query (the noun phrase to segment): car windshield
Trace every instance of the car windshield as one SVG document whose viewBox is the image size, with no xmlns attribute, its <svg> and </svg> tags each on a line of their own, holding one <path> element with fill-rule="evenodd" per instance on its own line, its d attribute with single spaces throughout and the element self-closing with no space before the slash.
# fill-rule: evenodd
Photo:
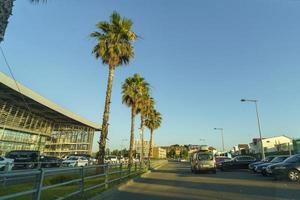
<svg viewBox="0 0 300 200">
<path fill-rule="evenodd" d="M 287 163 L 298 163 L 296 162 L 300 163 L 300 155 L 295 155 L 293 156 L 292 156 L 288 158 L 283 162 Z"/>
<path fill-rule="evenodd" d="M 281 156 L 280 157 L 276 157 L 270 162 L 273 163 L 283 162 L 287 157 Z"/>
<path fill-rule="evenodd" d="M 78 157 L 72 157 L 68 158 L 68 160 L 78 160 L 80 158 Z"/>
<path fill-rule="evenodd" d="M 267 158 L 261 161 L 265 162 L 270 162 L 276 157 L 267 157 Z"/>
<path fill-rule="evenodd" d="M 208 153 L 208 154 L 203 153 L 199 153 L 198 155 L 198 159 L 201 160 L 213 160 L 213 155 Z"/>
</svg>

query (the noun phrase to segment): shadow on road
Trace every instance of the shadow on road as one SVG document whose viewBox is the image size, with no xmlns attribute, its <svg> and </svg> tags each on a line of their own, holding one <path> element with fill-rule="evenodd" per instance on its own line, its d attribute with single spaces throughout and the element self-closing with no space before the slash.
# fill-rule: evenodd
<svg viewBox="0 0 300 200">
<path fill-rule="evenodd" d="M 254 176 L 248 172 L 243 171 L 231 172 L 220 172 L 216 174 L 194 174 L 190 172 L 189 163 L 180 163 L 172 162 L 159 169 L 151 171 L 153 172 L 136 179 L 130 183 L 119 188 L 115 194 L 104 199 L 110 200 L 114 199 L 133 200 L 169 200 L 196 199 L 207 200 L 211 199 L 218 200 L 274 200 L 272 199 L 281 200 L 300 199 L 300 184 L 288 184 L 280 182 L 275 182 L 267 178 Z"/>
</svg>

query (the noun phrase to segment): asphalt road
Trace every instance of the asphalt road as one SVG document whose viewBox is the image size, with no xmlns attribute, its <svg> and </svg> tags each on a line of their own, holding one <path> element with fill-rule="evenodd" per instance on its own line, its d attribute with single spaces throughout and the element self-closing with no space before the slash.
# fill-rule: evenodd
<svg viewBox="0 0 300 200">
<path fill-rule="evenodd" d="M 247 171 L 219 172 L 218 170 L 217 174 L 194 174 L 190 172 L 189 163 L 184 163 L 170 162 L 159 169 L 135 179 L 117 188 L 105 192 L 100 196 L 93 199 L 120 200 L 181 200 L 183 199 L 220 200 L 285 200 L 300 199 L 300 183 L 293 183 L 286 181 L 276 181 L 269 177 L 263 177 L 257 174 L 253 174 Z"/>
</svg>

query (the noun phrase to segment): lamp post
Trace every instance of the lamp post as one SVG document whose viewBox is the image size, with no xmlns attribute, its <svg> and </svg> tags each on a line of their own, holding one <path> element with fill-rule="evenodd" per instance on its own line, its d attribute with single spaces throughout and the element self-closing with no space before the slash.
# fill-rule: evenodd
<svg viewBox="0 0 300 200">
<path fill-rule="evenodd" d="M 223 128 L 214 128 L 214 130 L 220 130 L 221 132 L 222 143 L 223 153 L 225 151 L 224 142 L 223 132 Z"/>
<path fill-rule="evenodd" d="M 260 138 L 261 148 L 262 159 L 265 159 L 265 156 L 263 144 L 261 130 L 260 121 L 258 112 L 258 108 L 257 104 L 258 100 L 250 99 L 241 99 L 241 102 L 251 102 L 255 104 L 256 113 L 258 126 L 259 134 Z"/>
</svg>

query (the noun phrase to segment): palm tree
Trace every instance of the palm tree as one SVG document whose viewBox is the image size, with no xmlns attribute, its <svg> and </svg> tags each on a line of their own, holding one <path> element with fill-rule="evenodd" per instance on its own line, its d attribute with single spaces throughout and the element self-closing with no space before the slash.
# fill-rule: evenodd
<svg viewBox="0 0 300 200">
<path fill-rule="evenodd" d="M 152 155 L 152 151 L 153 135 L 154 130 L 159 128 L 161 125 L 162 118 L 160 113 L 154 109 L 153 109 L 151 113 L 150 114 L 146 116 L 145 123 L 146 127 L 150 130 L 150 140 L 149 149 L 148 160 L 150 163 L 150 159 Z"/>
<path fill-rule="evenodd" d="M 145 117 L 149 115 L 154 108 L 154 103 L 155 105 L 154 99 L 148 94 L 146 94 L 141 100 L 138 105 L 138 113 L 140 113 L 140 121 L 141 119 L 140 126 L 141 144 L 141 163 L 144 164 L 144 133 L 145 121 Z"/>
<path fill-rule="evenodd" d="M 135 121 L 135 117 L 138 111 L 138 106 L 143 99 L 145 95 L 149 94 L 149 85 L 145 80 L 145 79 L 138 74 L 134 74 L 132 77 L 128 77 L 125 81 L 122 86 L 122 103 L 127 105 L 127 106 L 131 108 L 131 132 L 130 137 L 129 158 L 129 165 L 131 166 L 133 162 L 133 153 L 134 135 Z"/>
<path fill-rule="evenodd" d="M 10 15 L 12 15 L 13 4 L 14 0 L 0 0 L 0 44 L 3 41 L 5 33 L 6 28 L 8 23 L 8 18 L 9 20 Z M 30 2 L 35 3 L 41 2 L 45 2 L 48 0 L 30 0 Z"/>
<path fill-rule="evenodd" d="M 126 18 L 122 18 L 117 12 L 113 12 L 113 13 L 110 17 L 110 22 L 102 21 L 96 24 L 99 30 L 90 34 L 91 37 L 96 38 L 97 43 L 92 52 L 98 60 L 100 57 L 103 63 L 103 64 L 107 64 L 109 69 L 109 73 L 108 77 L 104 111 L 103 115 L 103 119 L 101 132 L 99 144 L 99 154 L 98 163 L 103 165 L 104 161 L 105 151 L 107 135 L 108 135 L 108 127 L 111 97 L 113 78 L 116 67 L 124 64 L 127 65 L 134 56 L 134 49 L 131 43 L 136 40 L 137 36 L 131 29 L 133 24 L 131 20 Z"/>
</svg>

